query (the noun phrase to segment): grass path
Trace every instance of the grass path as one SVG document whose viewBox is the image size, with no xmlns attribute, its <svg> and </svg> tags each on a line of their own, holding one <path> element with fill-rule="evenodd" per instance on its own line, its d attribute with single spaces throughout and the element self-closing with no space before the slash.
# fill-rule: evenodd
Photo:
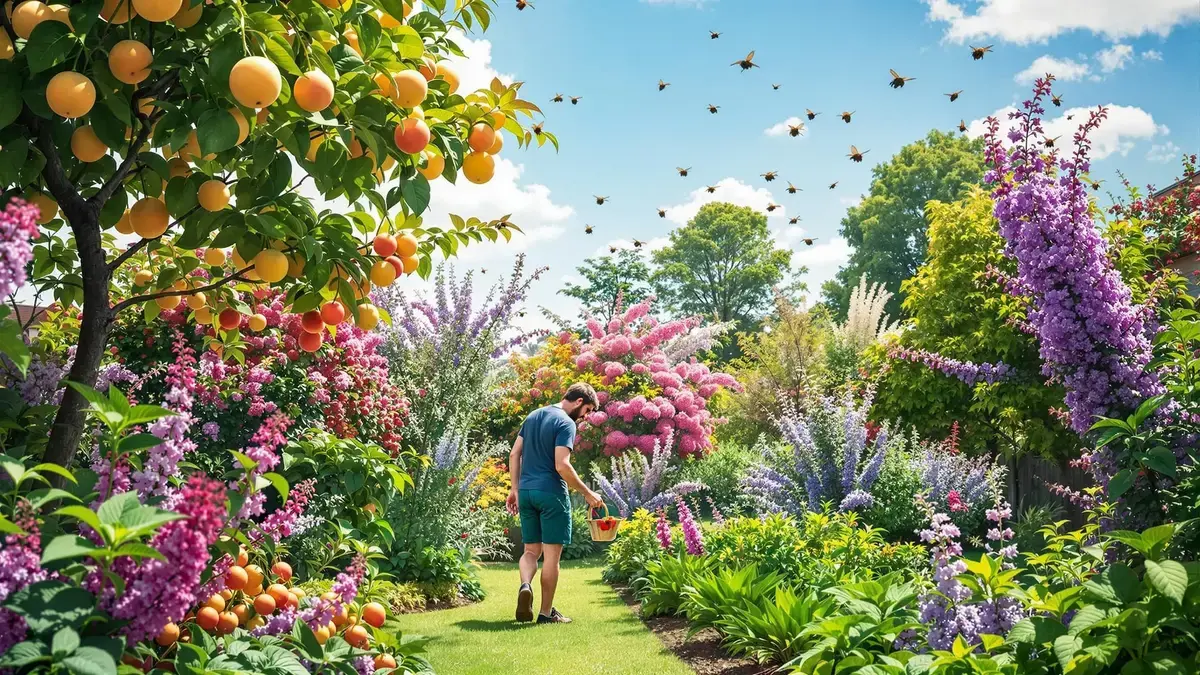
<svg viewBox="0 0 1200 675">
<path fill-rule="evenodd" d="M 479 573 L 488 597 L 483 602 L 464 607 L 397 617 L 404 632 L 431 636 L 429 659 L 438 675 L 493 675 L 504 673 L 539 675 L 566 674 L 624 674 L 692 675 L 693 671 L 666 649 L 601 578 L 602 562 L 595 560 L 564 562 L 554 605 L 575 622 L 565 625 L 518 624 L 513 619 L 518 578 L 515 564 L 489 564 Z"/>
</svg>

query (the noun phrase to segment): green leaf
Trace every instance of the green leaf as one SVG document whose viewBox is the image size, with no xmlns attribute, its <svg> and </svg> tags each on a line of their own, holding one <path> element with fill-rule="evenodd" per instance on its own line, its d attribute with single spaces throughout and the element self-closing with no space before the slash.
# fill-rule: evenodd
<svg viewBox="0 0 1200 675">
<path fill-rule="evenodd" d="M 298 76 L 302 73 L 292 54 L 291 49 L 282 33 L 272 33 L 265 42 L 265 48 L 268 58 L 282 70 L 292 75 Z"/>
<path fill-rule="evenodd" d="M 1008 633 L 1007 638 L 1009 642 L 1018 643 L 1027 643 L 1035 645 L 1047 644 L 1067 633 L 1067 628 L 1059 621 L 1045 617 L 1031 617 L 1019 621 Z"/>
<path fill-rule="evenodd" d="M 1083 647 L 1082 641 L 1074 636 L 1064 635 L 1055 639 L 1053 646 L 1054 653 L 1061 667 L 1066 669 L 1077 651 Z"/>
<path fill-rule="evenodd" d="M 163 443 L 163 439 L 152 434 L 146 433 L 140 433 L 122 437 L 117 445 L 117 449 L 121 452 L 134 452 L 145 449 L 155 447 Z"/>
<path fill-rule="evenodd" d="M 61 657 L 74 652 L 80 645 L 80 637 L 77 631 L 70 627 L 65 626 L 57 631 L 52 638 L 51 649 L 54 656 Z"/>
<path fill-rule="evenodd" d="M 124 556 L 139 559 L 150 558 L 166 562 L 165 556 L 153 547 L 143 543 L 137 542 L 129 542 L 117 549 L 116 553 L 118 557 Z"/>
<path fill-rule="evenodd" d="M 292 629 L 292 636 L 298 640 L 302 649 L 311 660 L 319 662 L 324 659 L 324 651 L 322 646 L 317 640 L 314 633 L 304 620 L 297 620 Z"/>
<path fill-rule="evenodd" d="M 71 505 L 59 509 L 53 512 L 53 515 L 63 515 L 71 517 L 81 522 L 85 523 L 93 529 L 99 531 L 101 528 L 101 522 L 97 514 L 88 507 L 80 505 Z"/>
<path fill-rule="evenodd" d="M 1085 592 L 1100 599 L 1116 604 L 1124 604 L 1136 601 L 1140 595 L 1141 581 L 1131 569 L 1123 563 L 1116 563 L 1107 568 L 1084 583 Z"/>
<path fill-rule="evenodd" d="M 0 352 L 9 358 L 23 376 L 27 373 L 27 369 L 31 363 L 31 352 L 28 346 L 22 338 L 20 327 L 15 320 L 5 320 L 0 325 Z"/>
<path fill-rule="evenodd" d="M 202 156 L 221 152 L 235 146 L 238 140 L 239 128 L 237 121 L 231 113 L 224 109 L 209 109 L 201 115 L 196 124 L 197 128 L 197 136 Z"/>
<path fill-rule="evenodd" d="M 1168 560 L 1157 562 L 1149 559 L 1145 561 L 1146 577 L 1153 589 L 1181 606 L 1188 584 L 1188 574 L 1186 568 L 1181 564 L 1175 561 Z"/>
<path fill-rule="evenodd" d="M 77 483 L 75 476 L 69 469 L 54 463 L 41 463 L 32 467 L 32 471 L 36 471 L 40 473 L 53 473 L 62 477 L 72 483 Z"/>
<path fill-rule="evenodd" d="M 93 552 L 104 549 L 77 535 L 64 534 L 56 537 L 47 545 L 42 555 L 41 562 L 43 566 L 53 562 L 91 556 Z"/>
<path fill-rule="evenodd" d="M 268 472 L 262 476 L 273 485 L 280 495 L 281 503 L 287 503 L 289 492 L 289 484 L 286 478 L 279 474 L 274 472 Z"/>
<path fill-rule="evenodd" d="M 1072 617 L 1068 629 L 1068 634 L 1076 636 L 1087 631 L 1090 627 L 1106 618 L 1107 614 L 1103 609 L 1094 605 L 1085 605 L 1079 609 L 1077 613 Z"/>
<path fill-rule="evenodd" d="M 1177 474 L 1177 461 L 1175 455 L 1170 449 L 1161 446 L 1151 449 L 1148 454 L 1147 464 L 1150 468 L 1160 473 L 1174 478 Z"/>
<path fill-rule="evenodd" d="M 0 514 L 0 533 L 21 535 L 26 533 L 22 529 L 6 517 Z"/>
<path fill-rule="evenodd" d="M 420 59 L 424 52 L 425 47 L 422 39 L 419 33 L 409 25 L 402 25 L 392 31 L 394 46 L 398 54 L 401 59 L 411 60 Z"/>
<path fill-rule="evenodd" d="M 84 589 L 59 581 L 48 580 L 33 584 L 11 594 L 5 604 L 25 617 L 26 623 L 32 636 L 41 636 L 47 639 L 63 626 L 70 626 L 79 629 L 83 620 L 95 611 L 95 598 Z"/>
<path fill-rule="evenodd" d="M 423 175 L 419 174 L 401 184 L 402 194 L 406 204 L 413 214 L 420 215 L 428 208 L 431 196 L 429 181 Z"/>
<path fill-rule="evenodd" d="M 121 523 L 125 513 L 141 507 L 137 492 L 126 492 L 114 496 L 103 502 L 97 511 L 101 523 L 108 525 Z"/>
<path fill-rule="evenodd" d="M 67 60 L 77 43 L 76 39 L 66 25 L 58 21 L 49 20 L 40 22 L 32 32 L 27 43 L 21 53 L 26 57 L 31 73 L 37 73 L 48 70 Z"/>
<path fill-rule="evenodd" d="M 1112 476 L 1108 484 L 1109 497 L 1115 500 L 1125 493 L 1133 485 L 1134 479 L 1134 475 L 1130 469 L 1123 469 Z"/>
<path fill-rule="evenodd" d="M 258 464 L 256 460 L 241 452 L 236 450 L 228 450 L 234 456 L 245 471 L 250 471 L 257 467 Z"/>
<path fill-rule="evenodd" d="M 117 671 L 117 665 L 110 654 L 96 647 L 82 646 L 74 654 L 61 662 L 69 672 L 75 675 L 115 675 Z"/>
</svg>

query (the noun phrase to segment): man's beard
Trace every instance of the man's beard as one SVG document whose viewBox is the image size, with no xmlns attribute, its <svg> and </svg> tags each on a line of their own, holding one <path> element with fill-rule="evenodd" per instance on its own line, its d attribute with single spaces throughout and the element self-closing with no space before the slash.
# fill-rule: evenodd
<svg viewBox="0 0 1200 675">
<path fill-rule="evenodd" d="M 574 421 L 578 421 L 580 417 L 581 412 L 583 408 L 582 405 L 574 410 L 568 412 L 568 416 Z"/>
</svg>

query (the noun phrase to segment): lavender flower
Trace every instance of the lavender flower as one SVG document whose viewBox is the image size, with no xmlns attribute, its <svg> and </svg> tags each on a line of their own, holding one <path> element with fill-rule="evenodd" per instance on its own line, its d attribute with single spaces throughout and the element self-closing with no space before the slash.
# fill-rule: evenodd
<svg viewBox="0 0 1200 675">
<path fill-rule="evenodd" d="M 683 482 L 666 489 L 661 486 L 675 471 L 669 465 L 671 457 L 672 434 L 668 431 L 662 440 L 655 438 L 650 461 L 641 453 L 632 451 L 611 459 L 611 478 L 604 475 L 597 465 L 593 464 L 593 474 L 606 498 L 617 506 L 621 516 L 627 518 L 639 508 L 653 510 L 666 505 L 676 498 L 703 489 L 703 485 L 693 482 Z"/>
</svg>

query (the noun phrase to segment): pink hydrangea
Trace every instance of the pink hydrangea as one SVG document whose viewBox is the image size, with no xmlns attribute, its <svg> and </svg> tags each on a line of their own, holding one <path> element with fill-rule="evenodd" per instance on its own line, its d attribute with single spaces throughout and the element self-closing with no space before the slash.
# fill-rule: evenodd
<svg viewBox="0 0 1200 675">
<path fill-rule="evenodd" d="M 604 364 L 604 373 L 606 377 L 613 378 L 619 377 L 626 372 L 626 367 L 621 363 L 613 361 L 610 361 Z"/>
</svg>

